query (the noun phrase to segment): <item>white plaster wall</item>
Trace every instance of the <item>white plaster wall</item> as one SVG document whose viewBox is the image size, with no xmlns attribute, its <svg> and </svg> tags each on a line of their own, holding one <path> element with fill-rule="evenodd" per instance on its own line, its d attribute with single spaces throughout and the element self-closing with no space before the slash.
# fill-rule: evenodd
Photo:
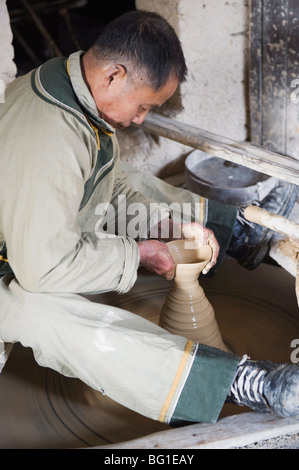
<svg viewBox="0 0 299 470">
<path fill-rule="evenodd" d="M 135 5 L 137 9 L 151 11 L 156 12 L 163 16 L 172 26 L 175 30 L 178 35 L 179 33 L 179 18 L 178 13 L 180 6 L 181 0 L 135 0 Z"/>
<path fill-rule="evenodd" d="M 16 72 L 16 66 L 13 60 L 14 56 L 14 51 L 12 45 L 12 41 L 13 37 L 10 25 L 10 21 L 7 9 L 6 0 L 0 0 L 0 79 L 6 84 L 10 82 L 15 78 Z"/>
<path fill-rule="evenodd" d="M 175 113 L 171 109 L 171 116 L 180 121 L 240 141 L 247 139 L 247 80 L 249 9 L 247 0 L 230 1 L 220 0 L 136 0 L 136 8 L 141 9 L 156 11 L 166 18 L 175 29 L 181 41 L 189 71 L 187 82 L 180 86 L 180 99 L 182 108 Z M 178 160 L 191 149 L 163 138 L 156 139 L 140 131 L 132 130 L 118 133 L 122 149 L 121 154 L 123 159 L 142 169 L 157 174 L 171 162 Z"/>
<path fill-rule="evenodd" d="M 229 137 L 236 140 L 245 140 L 247 136 L 247 106 L 246 93 L 248 37 L 249 22 L 248 1 L 240 0 L 236 1 L 216 0 L 180 0 L 178 10 L 180 39 L 182 43 L 189 71 L 187 82 L 182 85 L 181 90 L 184 110 L 179 117 L 185 122 L 215 133 Z"/>
</svg>

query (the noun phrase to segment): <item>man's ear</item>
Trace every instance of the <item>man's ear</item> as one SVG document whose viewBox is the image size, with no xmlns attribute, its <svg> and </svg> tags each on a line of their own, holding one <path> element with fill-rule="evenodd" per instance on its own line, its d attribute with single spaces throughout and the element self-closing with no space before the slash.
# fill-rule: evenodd
<svg viewBox="0 0 299 470">
<path fill-rule="evenodd" d="M 126 79 L 127 73 L 126 69 L 123 65 L 119 64 L 113 64 L 107 68 L 105 78 L 106 85 L 109 86 L 113 81 L 118 80 L 122 81 L 122 80 Z"/>
</svg>

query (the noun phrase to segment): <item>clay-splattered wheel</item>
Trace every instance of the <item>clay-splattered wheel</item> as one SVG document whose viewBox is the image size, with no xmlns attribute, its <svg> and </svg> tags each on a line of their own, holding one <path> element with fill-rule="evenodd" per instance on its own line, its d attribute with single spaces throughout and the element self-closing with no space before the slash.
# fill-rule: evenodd
<svg viewBox="0 0 299 470">
<path fill-rule="evenodd" d="M 162 430 L 168 430 L 167 426 L 154 422 L 126 409 L 91 389 L 78 380 L 66 378 L 49 369 L 39 367 L 34 361 L 30 350 L 16 344 L 0 377 L 0 448 L 77 448 L 106 445 L 133 439 Z M 214 277 L 201 277 L 200 282 L 215 310 L 216 317 L 224 340 L 234 352 L 240 355 L 245 353 L 254 358 L 263 358 L 283 362 L 290 362 L 292 340 L 299 337 L 299 311 L 295 294 L 295 282 L 293 277 L 280 268 L 264 264 L 254 271 L 247 271 L 239 266 L 234 260 L 226 259 L 222 267 Z M 170 286 L 169 282 L 148 273 L 141 272 L 133 291 L 121 296 L 113 294 L 92 297 L 93 301 L 106 302 L 139 314 L 151 321 L 158 323 L 159 313 Z M 223 416 L 249 410 L 225 404 Z"/>
</svg>

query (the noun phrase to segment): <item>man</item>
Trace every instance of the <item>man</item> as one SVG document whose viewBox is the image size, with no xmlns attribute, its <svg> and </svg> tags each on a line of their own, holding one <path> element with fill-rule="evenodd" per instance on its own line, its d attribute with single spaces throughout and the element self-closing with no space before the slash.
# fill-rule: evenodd
<svg viewBox="0 0 299 470">
<path fill-rule="evenodd" d="M 164 103 L 186 77 L 186 66 L 180 44 L 172 28 L 157 14 L 138 11 L 126 14 L 108 25 L 90 50 L 73 54 L 67 59 L 56 58 L 25 76 L 15 80 L 7 89 L 6 102 L 0 109 L 1 159 L 2 182 L 0 192 L 0 234 L 3 277 L 0 282 L 1 309 L 0 316 L 0 337 L 7 342 L 19 342 L 32 349 L 39 364 L 52 368 L 67 376 L 76 377 L 120 403 L 153 419 L 172 424 L 187 422 L 215 422 L 226 399 L 265 412 L 271 411 L 282 416 L 292 416 L 299 413 L 299 369 L 295 366 L 251 361 L 174 336 L 155 325 L 124 310 L 91 302 L 79 294 L 109 291 L 126 292 L 134 285 L 139 265 L 167 278 L 173 278 L 174 264 L 163 238 L 181 235 L 198 237 L 213 248 L 213 256 L 207 270 L 216 265 L 227 249 L 234 255 L 234 244 L 244 264 L 261 262 L 260 252 L 264 255 L 264 243 L 258 242 L 269 238 L 268 232 L 261 233 L 246 226 L 240 235 L 242 225 L 236 222 L 236 209 L 209 201 L 208 210 L 203 199 L 187 191 L 174 189 L 151 177 L 125 173 L 121 167 L 115 129 L 129 126 L 132 122 L 140 124 L 149 110 Z M 296 189 L 291 185 L 280 185 L 260 203 L 286 216 L 296 199 Z M 155 202 L 168 203 L 172 200 L 188 203 L 199 210 L 193 212 L 193 222 L 180 225 L 167 205 Z M 139 220 L 139 230 L 136 239 L 121 230 L 125 213 L 127 228 L 132 220 L 131 208 L 140 203 L 147 210 Z M 133 189 L 130 178 L 143 189 L 145 180 L 154 198 L 150 199 Z M 243 236 L 249 239 L 247 252 L 238 239 Z M 154 229 L 159 236 L 153 239 L 145 239 Z M 111 218 L 115 223 L 115 234 L 111 228 Z"/>
</svg>

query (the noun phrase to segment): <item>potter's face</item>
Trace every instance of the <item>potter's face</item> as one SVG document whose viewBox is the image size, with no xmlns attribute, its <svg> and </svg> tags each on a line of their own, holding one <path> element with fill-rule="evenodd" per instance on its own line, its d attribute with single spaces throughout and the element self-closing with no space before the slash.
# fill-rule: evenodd
<svg viewBox="0 0 299 470">
<path fill-rule="evenodd" d="M 172 96 L 178 85 L 177 79 L 170 78 L 165 86 L 157 91 L 146 85 L 145 86 L 140 78 L 130 82 L 124 70 L 116 71 L 116 73 L 111 73 L 103 94 L 103 89 L 93 94 L 100 116 L 113 127 L 120 128 L 124 128 L 129 126 L 133 123 L 137 124 L 141 124 L 145 118 L 147 113 L 152 107 L 160 106 Z"/>
</svg>

